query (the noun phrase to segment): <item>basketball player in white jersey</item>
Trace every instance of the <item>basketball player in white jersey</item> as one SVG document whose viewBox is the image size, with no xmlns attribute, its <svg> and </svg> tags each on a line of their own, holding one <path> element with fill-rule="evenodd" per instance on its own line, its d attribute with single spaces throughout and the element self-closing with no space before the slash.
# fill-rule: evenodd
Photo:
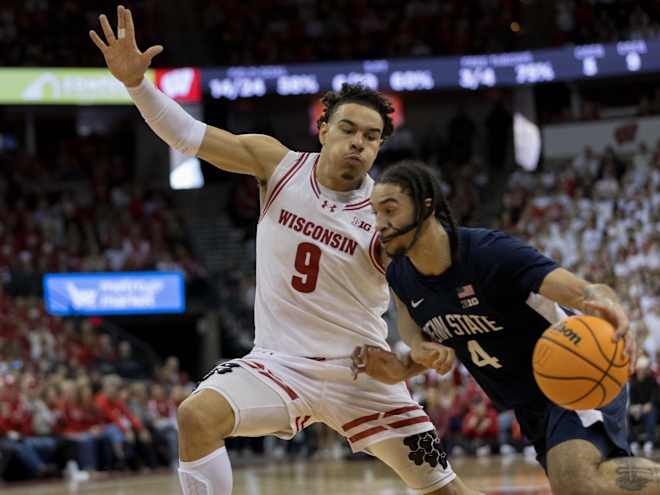
<svg viewBox="0 0 660 495">
<path fill-rule="evenodd" d="M 383 141 L 392 131 L 391 106 L 380 94 L 359 86 L 345 86 L 340 93 L 329 93 L 323 99 L 326 109 L 319 126 L 321 154 L 292 152 L 273 137 L 261 135 L 235 135 L 197 121 L 143 77 L 153 57 L 163 49 L 158 45 L 142 53 L 137 49 L 131 12 L 119 5 L 117 37 L 104 16 L 100 18 L 106 42 L 92 30 L 89 35 L 102 52 L 112 74 L 124 84 L 147 123 L 170 146 L 182 152 L 198 156 L 224 170 L 254 175 L 260 184 L 262 210 L 257 232 L 257 289 L 255 305 L 256 346 L 247 356 L 219 365 L 206 374 L 195 392 L 179 406 L 180 456 L 179 478 L 184 495 L 228 495 L 232 489 L 232 471 L 223 440 L 228 437 L 274 435 L 287 439 L 314 422 L 324 422 L 346 438 L 354 452 L 367 451 L 391 466 L 408 486 L 425 494 L 475 494 L 454 475 L 428 416 L 411 397 L 404 384 L 383 384 L 363 375 L 353 382 L 350 355 L 356 346 L 370 344 L 387 349 L 385 324 L 381 316 L 388 307 L 389 294 L 381 263 L 369 198 L 374 183 L 367 174 Z"/>
</svg>

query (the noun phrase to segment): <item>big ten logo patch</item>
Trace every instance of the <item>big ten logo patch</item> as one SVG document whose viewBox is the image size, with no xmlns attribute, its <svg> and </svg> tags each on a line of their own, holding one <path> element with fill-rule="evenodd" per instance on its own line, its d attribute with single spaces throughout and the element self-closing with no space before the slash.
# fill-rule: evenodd
<svg viewBox="0 0 660 495">
<path fill-rule="evenodd" d="M 479 304 L 479 300 L 475 297 L 471 297 L 473 298 L 465 299 L 460 301 L 463 309 L 466 309 L 471 307 L 476 306 Z"/>
<path fill-rule="evenodd" d="M 352 223 L 354 225 L 366 231 L 366 232 L 370 232 L 372 227 L 372 225 L 364 220 L 361 219 L 356 216 L 354 216 Z"/>
<path fill-rule="evenodd" d="M 403 442 L 411 451 L 408 455 L 409 459 L 419 466 L 426 462 L 432 467 L 436 467 L 439 463 L 445 470 L 448 466 L 447 454 L 442 448 L 437 433 L 433 430 L 406 437 Z"/>
</svg>

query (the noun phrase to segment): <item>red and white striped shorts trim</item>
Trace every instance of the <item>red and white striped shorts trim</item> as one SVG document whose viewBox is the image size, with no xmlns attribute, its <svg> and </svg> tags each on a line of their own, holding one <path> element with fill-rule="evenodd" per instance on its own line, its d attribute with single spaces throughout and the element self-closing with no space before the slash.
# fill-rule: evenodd
<svg viewBox="0 0 660 495">
<path fill-rule="evenodd" d="M 384 431 L 398 429 L 417 424 L 424 423 L 432 424 L 431 420 L 423 411 L 422 407 L 418 405 L 411 405 L 398 408 L 382 413 L 375 413 L 359 417 L 348 422 L 341 426 L 345 434 L 354 433 L 350 436 L 347 436 L 349 443 L 354 443 Z M 420 414 L 391 422 L 387 422 L 386 418 L 404 415 L 410 416 L 411 412 L 419 412 Z M 358 427 L 367 423 L 371 423 L 377 421 L 382 424 L 375 425 L 361 431 L 356 431 Z"/>
<path fill-rule="evenodd" d="M 288 385 L 281 379 L 277 377 L 268 369 L 262 364 L 256 361 L 248 360 L 249 359 L 237 359 L 238 362 L 243 363 L 255 370 L 261 375 L 266 377 L 276 384 L 285 391 L 291 400 L 299 399 L 299 395 Z"/>
</svg>

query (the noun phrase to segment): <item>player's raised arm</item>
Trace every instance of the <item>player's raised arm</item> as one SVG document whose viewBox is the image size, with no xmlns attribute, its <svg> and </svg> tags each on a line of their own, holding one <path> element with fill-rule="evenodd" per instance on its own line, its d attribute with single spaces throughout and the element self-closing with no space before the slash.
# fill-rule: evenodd
<svg viewBox="0 0 660 495">
<path fill-rule="evenodd" d="M 147 123 L 157 135 L 171 147 L 185 154 L 196 155 L 222 169 L 228 171 L 253 175 L 262 181 L 269 179 L 274 169 L 289 150 L 273 137 L 253 134 L 238 135 L 210 126 L 193 118 L 180 105 L 157 89 L 144 76 L 153 58 L 164 49 L 159 45 L 153 46 L 142 52 L 137 48 L 131 11 L 119 5 L 117 9 L 118 24 L 116 36 L 105 14 L 99 17 L 105 41 L 93 30 L 89 33 L 92 40 L 101 51 L 111 73 L 126 86 L 130 95 Z"/>
</svg>

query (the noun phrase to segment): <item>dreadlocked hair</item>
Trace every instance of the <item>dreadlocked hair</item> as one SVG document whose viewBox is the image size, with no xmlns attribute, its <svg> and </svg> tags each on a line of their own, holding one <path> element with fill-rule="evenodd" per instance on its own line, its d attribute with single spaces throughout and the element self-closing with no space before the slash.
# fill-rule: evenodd
<svg viewBox="0 0 660 495">
<path fill-rule="evenodd" d="M 381 137 L 384 140 L 392 134 L 394 128 L 392 119 L 390 115 L 394 112 L 394 108 L 388 99 L 379 92 L 360 84 L 354 84 L 344 83 L 339 92 L 331 91 L 326 92 L 320 100 L 324 107 L 324 112 L 317 121 L 317 128 L 320 128 L 323 123 L 328 123 L 334 113 L 339 106 L 345 103 L 355 103 L 366 106 L 375 110 L 379 113 L 383 121 L 384 125 Z"/>
<path fill-rule="evenodd" d="M 399 185 L 403 192 L 411 196 L 415 209 L 415 222 L 419 225 L 434 212 L 437 219 L 448 233 L 452 263 L 457 261 L 459 254 L 459 245 L 458 228 L 441 188 L 440 181 L 435 172 L 421 162 L 409 161 L 402 161 L 387 168 L 380 176 L 376 182 Z M 420 232 L 419 227 L 412 242 L 416 241 Z M 431 199 L 431 205 L 426 205 L 427 199 Z"/>
</svg>

